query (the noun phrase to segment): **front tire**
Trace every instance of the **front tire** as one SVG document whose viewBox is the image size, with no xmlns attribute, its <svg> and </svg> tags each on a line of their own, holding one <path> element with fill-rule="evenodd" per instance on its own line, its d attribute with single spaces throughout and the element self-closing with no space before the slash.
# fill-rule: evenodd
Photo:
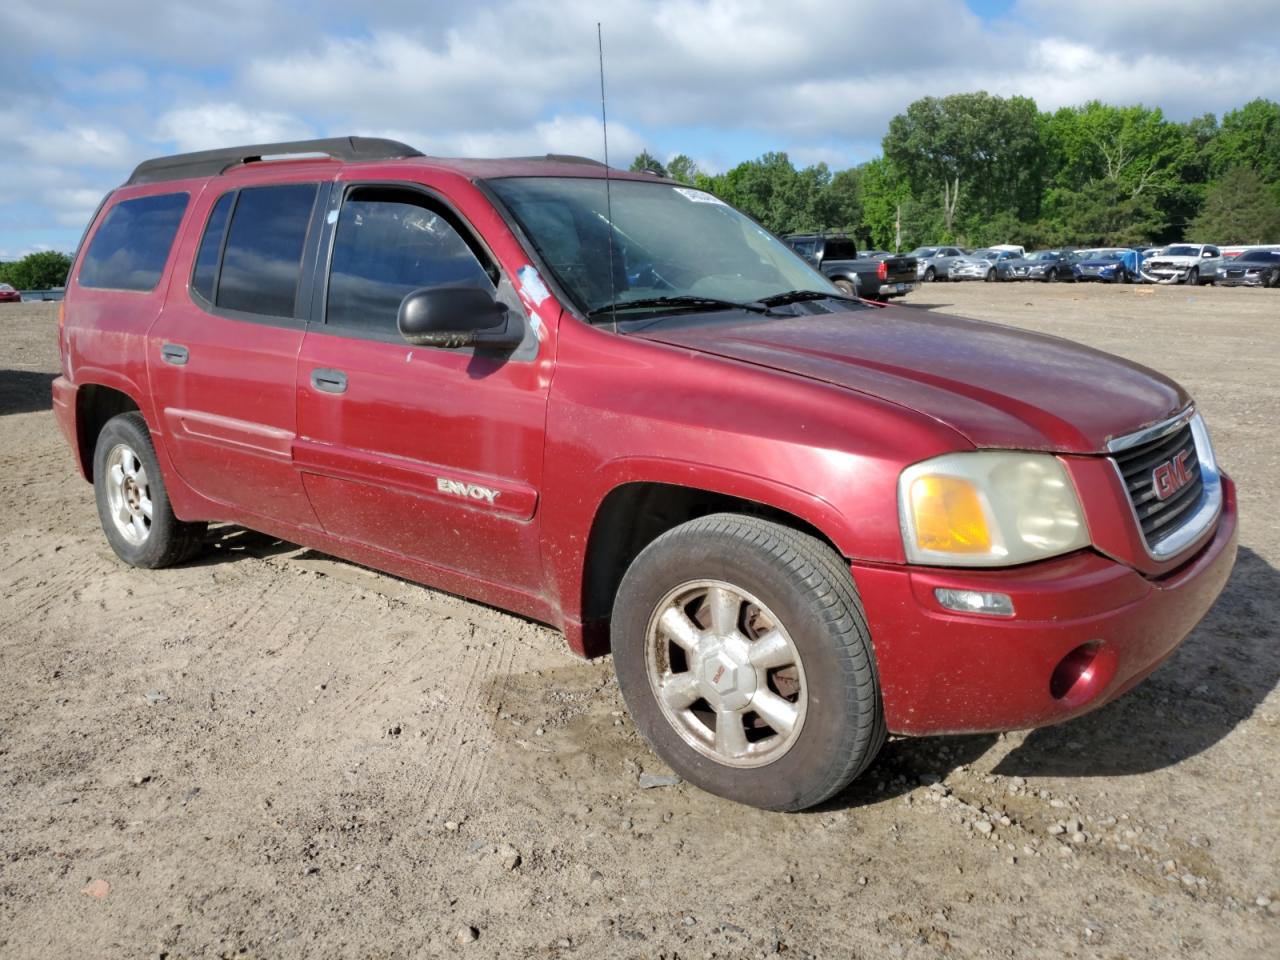
<svg viewBox="0 0 1280 960">
<path fill-rule="evenodd" d="M 1186 281 L 1187 285 L 1200 286 L 1200 279 L 1199 268 L 1194 267 L 1189 270 Z"/>
<path fill-rule="evenodd" d="M 996 271 L 992 268 L 988 270 L 988 271 L 984 279 L 987 282 L 995 282 L 996 278 Z"/>
<path fill-rule="evenodd" d="M 1059 276 L 1057 268 L 1050 268 L 1047 275 L 1046 282 L 1054 283 L 1058 282 Z"/>
<path fill-rule="evenodd" d="M 936 273 L 934 268 L 931 266 L 926 269 L 923 278 L 924 282 L 930 282 L 934 281 L 936 277 Z"/>
<path fill-rule="evenodd" d="M 117 415 L 103 427 L 96 441 L 93 470 L 95 497 L 101 522 L 108 542 L 118 557 L 132 567 L 161 568 L 188 560 L 201 548 L 207 524 L 182 522 L 173 513 L 146 423 L 140 412 Z"/>
<path fill-rule="evenodd" d="M 887 737 L 874 654 L 861 605 L 846 564 L 827 545 L 809 535 L 757 517 L 719 513 L 673 528 L 644 549 L 625 574 L 615 601 L 612 620 L 613 652 L 620 688 L 637 727 L 658 755 L 686 780 L 712 793 L 759 808 L 794 811 L 816 805 L 836 794 L 868 766 Z"/>
</svg>

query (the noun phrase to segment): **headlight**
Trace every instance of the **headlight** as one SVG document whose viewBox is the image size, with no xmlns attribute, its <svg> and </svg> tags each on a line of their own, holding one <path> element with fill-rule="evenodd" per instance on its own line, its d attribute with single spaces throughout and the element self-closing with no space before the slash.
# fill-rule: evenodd
<svg viewBox="0 0 1280 960">
<path fill-rule="evenodd" d="M 901 473 L 898 490 L 900 518 L 906 555 L 910 562 L 954 566 L 1008 566 L 1047 558 L 1085 547 L 1091 542 L 1075 490 L 1061 462 L 1053 455 L 1002 451 L 980 451 L 944 455 L 909 467 Z"/>
</svg>

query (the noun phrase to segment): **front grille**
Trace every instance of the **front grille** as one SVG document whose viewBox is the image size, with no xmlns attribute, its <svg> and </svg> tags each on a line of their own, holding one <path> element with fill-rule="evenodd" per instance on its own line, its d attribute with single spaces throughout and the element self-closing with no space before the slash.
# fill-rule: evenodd
<svg viewBox="0 0 1280 960">
<path fill-rule="evenodd" d="M 1204 481 L 1190 424 L 1184 423 L 1175 431 L 1148 442 L 1117 452 L 1113 456 L 1123 478 L 1131 502 L 1149 548 L 1153 550 L 1192 517 L 1204 491 Z M 1153 475 L 1157 468 L 1172 461 L 1183 452 L 1187 454 L 1185 464 L 1190 480 L 1163 500 L 1159 499 Z"/>
</svg>

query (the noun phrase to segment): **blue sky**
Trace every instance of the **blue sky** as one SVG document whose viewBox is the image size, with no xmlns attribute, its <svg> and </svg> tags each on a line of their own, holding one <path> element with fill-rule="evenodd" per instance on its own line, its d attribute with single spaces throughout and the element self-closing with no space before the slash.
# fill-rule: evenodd
<svg viewBox="0 0 1280 960">
<path fill-rule="evenodd" d="M 6 0 L 0 7 L 0 35 L 9 38 L 0 73 L 0 260 L 47 248 L 70 250 L 102 195 L 148 156 L 216 146 L 348 133 L 393 136 L 437 155 L 506 155 L 553 151 L 600 155 L 595 23 L 603 20 L 612 160 L 622 166 L 644 147 L 664 159 L 683 151 L 712 173 L 770 150 L 785 150 L 800 165 L 823 161 L 838 169 L 876 156 L 889 119 L 917 97 L 978 90 L 1033 96 L 1043 110 L 1093 99 L 1160 106 L 1174 119 L 1229 110 L 1258 95 L 1280 100 L 1280 19 L 1256 20 L 1248 31 L 1205 0 L 1169 0 L 1100 5 L 1044 0 L 789 0 L 565 0 L 555 3 L 532 0 L 373 0 L 360 6 L 335 0 Z"/>
</svg>

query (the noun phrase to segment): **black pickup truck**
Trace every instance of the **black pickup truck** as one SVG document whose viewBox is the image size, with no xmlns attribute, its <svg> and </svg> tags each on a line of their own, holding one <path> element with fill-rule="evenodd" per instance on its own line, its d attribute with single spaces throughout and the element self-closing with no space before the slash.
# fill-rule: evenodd
<svg viewBox="0 0 1280 960">
<path fill-rule="evenodd" d="M 884 300 L 912 291 L 916 278 L 917 258 L 905 255 L 883 254 L 860 256 L 852 239 L 841 235 L 798 234 L 785 237 L 785 241 L 798 253 L 809 261 L 847 293 L 854 293 L 867 299 Z"/>
</svg>

